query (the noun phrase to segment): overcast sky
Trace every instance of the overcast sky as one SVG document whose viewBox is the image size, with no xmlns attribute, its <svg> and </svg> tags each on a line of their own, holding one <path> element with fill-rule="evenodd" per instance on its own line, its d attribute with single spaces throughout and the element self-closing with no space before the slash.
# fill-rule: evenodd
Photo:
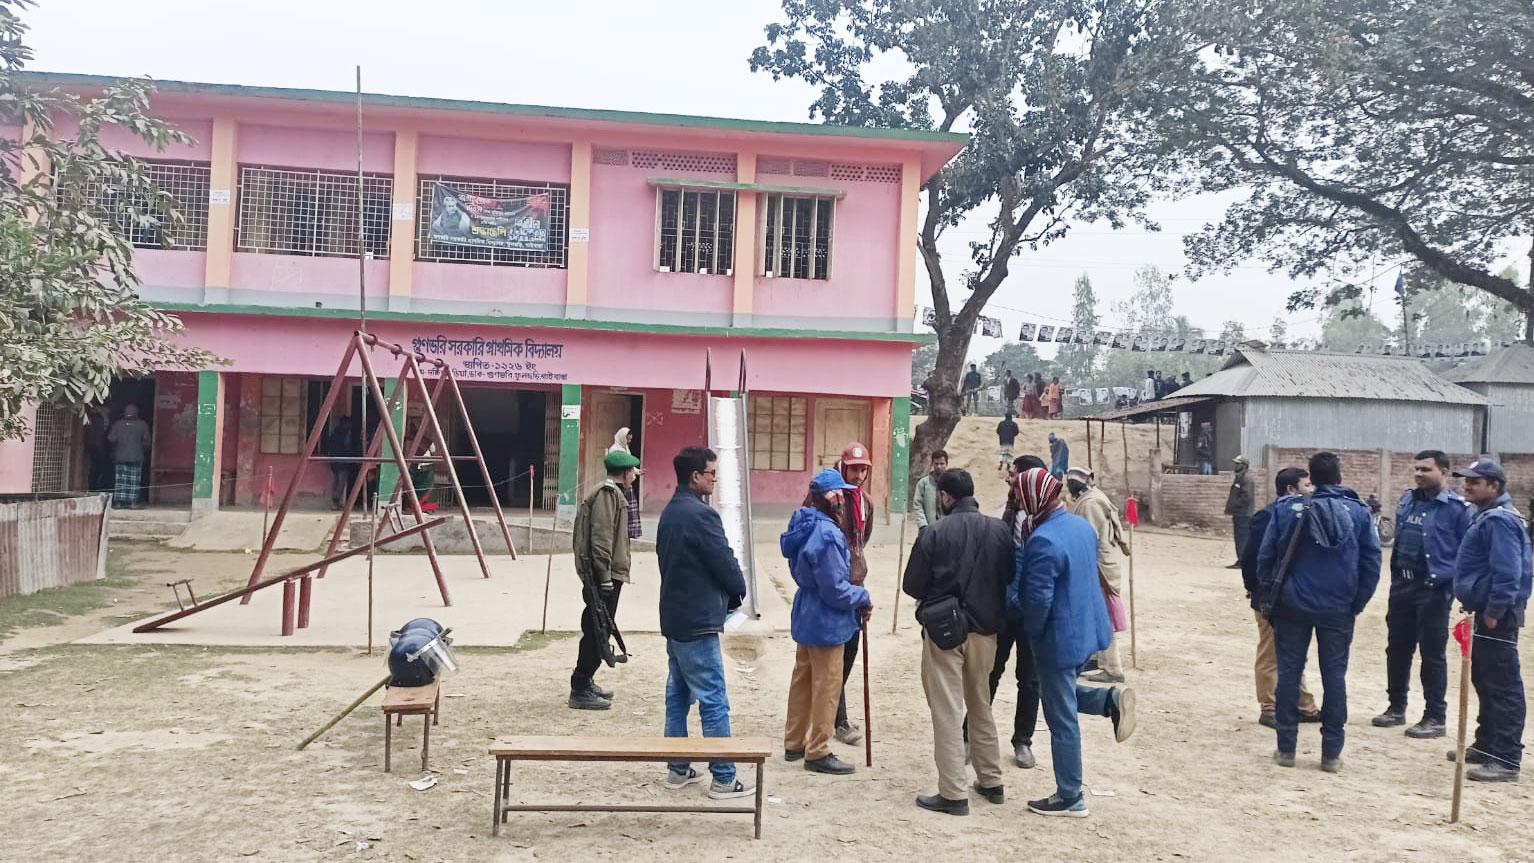
<svg viewBox="0 0 1534 863">
<path fill-rule="evenodd" d="M 37 70 L 150 77 L 208 82 L 349 90 L 360 62 L 368 92 L 536 104 L 803 121 L 815 94 L 808 86 L 750 72 L 746 57 L 763 40 L 762 27 L 782 14 L 777 0 L 593 0 L 550 4 L 480 0 L 434 3 L 389 0 L 268 0 L 241 4 L 204 0 L 46 0 L 27 14 Z M 1068 323 L 1073 282 L 1083 271 L 1091 276 L 1107 326 L 1115 325 L 1110 305 L 1128 294 L 1134 269 L 1148 263 L 1179 274 L 1184 266 L 1181 237 L 1222 212 L 1216 201 L 1195 200 L 1157 205 L 1152 212 L 1165 229 L 1159 234 L 1082 224 L 1065 239 L 1015 261 L 988 314 L 1003 319 L 1010 339 L 1022 322 Z M 1176 311 L 1215 334 L 1225 319 L 1241 320 L 1250 336 L 1265 336 L 1275 315 L 1288 319 L 1290 337 L 1319 334 L 1317 312 L 1285 313 L 1284 300 L 1297 286 L 1250 260 L 1223 277 L 1178 281 Z M 961 225 L 952 238 L 950 278 L 963 269 L 965 241 L 986 234 L 983 223 Z M 1381 272 L 1374 305 L 1389 317 L 1393 273 Z M 1002 341 L 977 338 L 971 354 L 984 356 Z M 917 303 L 930 302 L 923 282 Z"/>
</svg>

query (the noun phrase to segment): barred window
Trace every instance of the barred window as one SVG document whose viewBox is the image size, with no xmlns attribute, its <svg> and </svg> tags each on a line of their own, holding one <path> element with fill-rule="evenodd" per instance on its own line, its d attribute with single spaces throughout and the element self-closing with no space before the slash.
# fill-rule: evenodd
<svg viewBox="0 0 1534 863">
<path fill-rule="evenodd" d="M 422 176 L 419 183 L 416 204 L 416 260 L 458 263 L 471 263 L 495 266 L 516 266 L 562 268 L 567 267 L 568 186 L 542 183 L 440 176 Z M 444 185 L 464 194 L 497 199 L 532 199 L 546 214 L 547 246 L 543 251 L 500 249 L 432 242 L 429 237 L 432 217 L 433 186 Z"/>
<path fill-rule="evenodd" d="M 160 191 L 171 198 L 182 218 L 180 225 L 164 217 L 147 194 L 97 182 L 87 183 L 81 192 L 102 217 L 114 223 L 122 234 L 136 247 L 162 249 L 205 251 L 207 246 L 210 176 L 210 166 L 206 163 L 139 160 L 145 175 Z"/>
<path fill-rule="evenodd" d="M 306 434 L 305 380 L 295 377 L 263 376 L 262 381 L 262 394 L 260 418 L 260 452 L 264 454 L 298 454 L 301 450 Z"/>
<path fill-rule="evenodd" d="M 805 470 L 807 399 L 801 397 L 752 395 L 750 399 L 750 442 L 752 454 L 752 468 L 756 470 L 785 471 L 801 471 Z"/>
<path fill-rule="evenodd" d="M 658 192 L 658 217 L 656 268 L 663 272 L 676 272 L 729 275 L 733 273 L 733 249 L 736 197 L 735 192 L 669 188 L 660 188 Z"/>
<path fill-rule="evenodd" d="M 349 173 L 250 166 L 241 166 L 236 251 L 319 256 L 357 257 L 358 253 L 358 176 Z M 362 220 L 367 254 L 381 258 L 389 254 L 392 178 L 388 175 L 364 174 L 362 180 Z"/>
<path fill-rule="evenodd" d="M 833 199 L 829 197 L 806 197 L 772 194 L 764 196 L 764 208 L 762 258 L 762 275 L 771 277 L 824 280 L 829 278 L 833 217 Z"/>
</svg>

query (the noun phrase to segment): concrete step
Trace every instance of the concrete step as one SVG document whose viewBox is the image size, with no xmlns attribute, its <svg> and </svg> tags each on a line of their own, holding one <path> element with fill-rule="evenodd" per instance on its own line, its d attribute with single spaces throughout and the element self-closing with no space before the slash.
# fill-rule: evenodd
<svg viewBox="0 0 1534 863">
<path fill-rule="evenodd" d="M 111 517 L 114 524 L 118 522 L 148 522 L 164 524 L 177 524 L 184 526 L 191 521 L 190 509 L 183 507 L 172 508 L 168 507 L 155 507 L 140 509 L 131 509 L 113 506 Z"/>
<path fill-rule="evenodd" d="M 185 522 L 165 521 L 142 519 L 119 519 L 114 511 L 109 523 L 109 534 L 111 538 L 155 541 L 169 539 L 180 536 L 187 526 Z"/>
</svg>

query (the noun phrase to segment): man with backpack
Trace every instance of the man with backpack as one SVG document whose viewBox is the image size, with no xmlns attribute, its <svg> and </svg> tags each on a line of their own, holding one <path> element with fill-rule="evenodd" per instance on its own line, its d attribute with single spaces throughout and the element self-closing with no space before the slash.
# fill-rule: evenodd
<svg viewBox="0 0 1534 863">
<path fill-rule="evenodd" d="M 1308 468 L 1315 490 L 1309 501 L 1286 497 L 1285 504 L 1276 508 L 1259 550 L 1258 567 L 1261 610 L 1268 615 L 1273 628 L 1278 668 L 1275 708 L 1277 746 L 1274 759 L 1280 766 L 1294 767 L 1297 738 L 1299 683 L 1312 637 L 1316 638 L 1323 689 L 1322 713 L 1322 770 L 1333 773 L 1341 771 L 1347 717 L 1346 674 L 1356 617 L 1366 607 L 1380 580 L 1381 550 L 1369 513 L 1354 490 L 1343 486 L 1339 460 L 1335 453 L 1321 452 L 1310 457 Z"/>
</svg>

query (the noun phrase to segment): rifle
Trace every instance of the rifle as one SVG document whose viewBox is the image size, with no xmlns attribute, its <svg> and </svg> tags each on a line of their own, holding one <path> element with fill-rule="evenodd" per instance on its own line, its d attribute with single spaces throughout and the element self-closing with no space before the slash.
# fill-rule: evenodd
<svg viewBox="0 0 1534 863">
<path fill-rule="evenodd" d="M 1265 594 L 1260 601 L 1259 611 L 1265 617 L 1271 617 L 1283 585 L 1293 561 L 1299 540 L 1306 527 L 1310 505 L 1302 502 L 1298 504 L 1300 508 L 1295 528 L 1287 544 L 1284 555 L 1280 561 L 1271 585 L 1263 585 L 1266 589 Z"/>
<path fill-rule="evenodd" d="M 590 574 L 580 574 L 583 588 L 583 599 L 594 623 L 601 647 L 602 657 L 609 667 L 629 661 L 629 654 L 622 635 L 612 618 L 599 586 Z M 612 648 L 616 642 L 617 652 Z"/>
</svg>

